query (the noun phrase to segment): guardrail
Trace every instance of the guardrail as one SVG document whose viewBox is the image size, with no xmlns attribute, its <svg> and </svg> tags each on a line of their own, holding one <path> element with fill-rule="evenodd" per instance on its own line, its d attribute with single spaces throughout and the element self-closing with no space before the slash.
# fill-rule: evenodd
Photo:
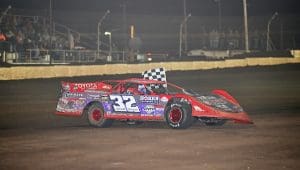
<svg viewBox="0 0 300 170">
<path fill-rule="evenodd" d="M 108 63 L 127 63 L 129 60 L 129 55 L 131 55 L 135 58 L 131 62 L 142 62 L 153 61 L 152 59 L 159 61 L 166 61 L 168 54 L 156 53 L 140 54 L 127 52 L 123 51 L 112 51 L 111 56 L 109 56 L 109 52 L 101 50 L 98 54 L 96 50 L 54 50 L 32 49 L 28 49 L 24 52 L 5 52 L 1 53 L 2 62 L 12 64 L 20 65 L 25 64 L 23 65 L 30 64 L 88 64 L 92 64 L 97 62 Z"/>
<path fill-rule="evenodd" d="M 2 54 L 2 62 L 4 62 L 12 64 L 58 64 L 83 63 L 81 64 L 89 63 L 93 63 L 97 60 L 105 60 L 107 52 L 103 51 L 99 54 L 94 50 L 50 50 L 32 49 L 28 49 L 24 52 L 22 52 L 6 53 Z"/>
</svg>

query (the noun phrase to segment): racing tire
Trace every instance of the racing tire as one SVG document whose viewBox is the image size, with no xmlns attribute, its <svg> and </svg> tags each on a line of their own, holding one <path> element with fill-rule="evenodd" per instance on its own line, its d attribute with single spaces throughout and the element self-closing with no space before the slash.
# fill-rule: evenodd
<svg viewBox="0 0 300 170">
<path fill-rule="evenodd" d="M 192 117 L 191 109 L 189 105 L 184 103 L 175 103 L 177 102 L 169 104 L 166 108 L 165 115 L 165 117 L 166 121 L 169 126 L 174 129 L 185 129 L 189 127 L 193 124 L 194 120 L 194 117 Z"/>
<path fill-rule="evenodd" d="M 90 125 L 96 127 L 103 128 L 111 126 L 113 122 L 113 120 L 104 118 L 104 114 L 103 107 L 100 103 L 93 103 L 88 107 L 87 114 L 87 119 Z"/>
</svg>

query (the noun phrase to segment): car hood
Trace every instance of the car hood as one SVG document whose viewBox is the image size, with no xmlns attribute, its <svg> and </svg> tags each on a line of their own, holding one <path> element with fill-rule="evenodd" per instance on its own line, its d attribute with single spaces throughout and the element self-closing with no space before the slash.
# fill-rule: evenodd
<svg viewBox="0 0 300 170">
<path fill-rule="evenodd" d="M 226 112 L 234 113 L 238 113 L 243 112 L 243 111 L 242 107 L 238 104 L 230 101 L 224 97 L 216 94 L 210 93 L 199 93 L 192 90 L 183 90 L 184 93 L 190 96 L 201 103 L 218 110 Z"/>
</svg>

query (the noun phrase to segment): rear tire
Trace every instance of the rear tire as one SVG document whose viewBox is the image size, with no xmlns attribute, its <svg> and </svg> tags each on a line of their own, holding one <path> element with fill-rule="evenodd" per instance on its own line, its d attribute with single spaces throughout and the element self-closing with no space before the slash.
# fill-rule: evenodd
<svg viewBox="0 0 300 170">
<path fill-rule="evenodd" d="M 168 105 L 165 112 L 165 118 L 167 123 L 171 128 L 178 129 L 184 129 L 189 127 L 193 124 L 194 120 L 194 119 L 192 116 L 191 109 L 189 105 L 184 103 L 172 103 Z"/>
<path fill-rule="evenodd" d="M 90 125 L 95 127 L 99 127 L 103 128 L 111 126 L 113 122 L 113 120 L 104 118 L 104 113 L 102 105 L 99 103 L 93 103 L 88 107 L 87 114 L 87 119 Z"/>
</svg>

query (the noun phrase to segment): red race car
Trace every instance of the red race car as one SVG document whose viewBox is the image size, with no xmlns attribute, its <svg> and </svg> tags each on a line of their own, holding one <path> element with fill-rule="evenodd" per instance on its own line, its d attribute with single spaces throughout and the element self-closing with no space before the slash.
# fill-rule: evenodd
<svg viewBox="0 0 300 170">
<path fill-rule="evenodd" d="M 131 122 L 150 121 L 164 121 L 172 128 L 176 129 L 189 128 L 197 119 L 209 126 L 218 125 L 222 125 L 228 121 L 233 121 L 237 123 L 244 123 L 248 124 L 252 123 L 249 117 L 244 111 L 237 101 L 229 94 L 223 90 L 214 90 L 209 93 L 198 93 L 191 90 L 187 90 L 171 83 L 167 83 L 164 69 L 159 69 L 153 69 L 143 74 L 145 78 L 136 78 L 121 80 L 107 80 L 98 82 L 86 83 L 80 83 L 62 82 L 62 89 L 56 110 L 56 115 L 75 116 L 80 116 L 85 115 L 90 125 L 97 127 L 106 127 L 111 126 L 114 120 L 118 120 Z"/>
</svg>

